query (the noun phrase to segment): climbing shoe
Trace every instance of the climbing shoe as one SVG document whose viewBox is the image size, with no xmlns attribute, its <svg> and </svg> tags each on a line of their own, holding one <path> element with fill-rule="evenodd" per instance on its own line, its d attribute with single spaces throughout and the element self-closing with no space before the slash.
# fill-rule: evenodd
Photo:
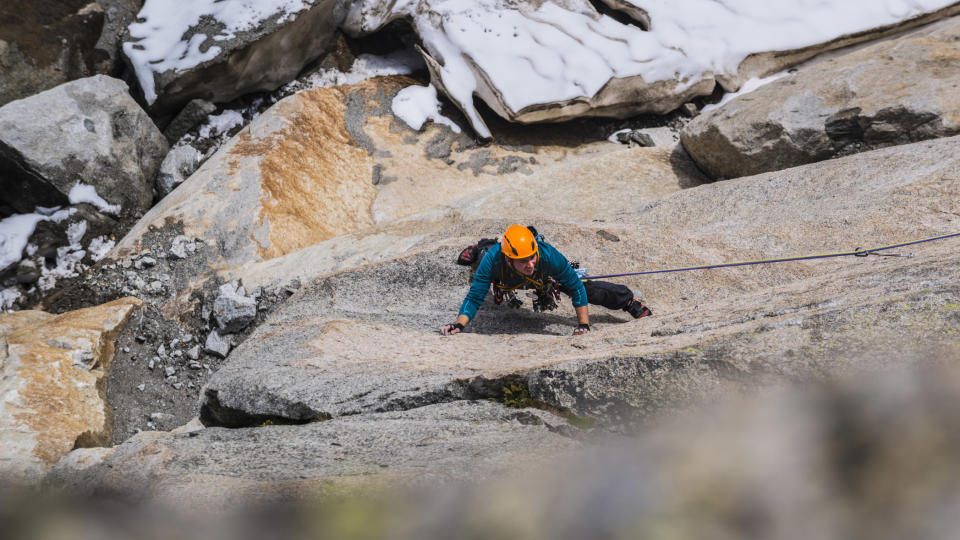
<svg viewBox="0 0 960 540">
<path fill-rule="evenodd" d="M 652 315 L 652 313 L 650 309 L 642 304 L 642 302 L 636 299 L 634 299 L 623 309 L 632 315 L 636 319 Z"/>
</svg>

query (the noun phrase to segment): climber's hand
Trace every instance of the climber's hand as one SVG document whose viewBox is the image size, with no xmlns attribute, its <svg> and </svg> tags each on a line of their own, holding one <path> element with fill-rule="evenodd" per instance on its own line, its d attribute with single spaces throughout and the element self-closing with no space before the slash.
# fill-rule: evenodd
<svg viewBox="0 0 960 540">
<path fill-rule="evenodd" d="M 441 327 L 440 332 L 443 335 L 451 335 L 459 333 L 464 329 L 464 325 L 457 323 L 453 323 Z"/>
</svg>

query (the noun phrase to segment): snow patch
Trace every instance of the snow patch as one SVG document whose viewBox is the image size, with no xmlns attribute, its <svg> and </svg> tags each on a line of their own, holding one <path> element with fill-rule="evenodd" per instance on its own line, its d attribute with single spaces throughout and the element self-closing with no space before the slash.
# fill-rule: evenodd
<svg viewBox="0 0 960 540">
<path fill-rule="evenodd" d="M 29 238 L 33 233 L 37 224 L 48 219 L 48 217 L 38 213 L 12 215 L 0 221 L 0 271 L 21 260 L 23 251 L 27 244 Z"/>
<path fill-rule="evenodd" d="M 700 113 L 705 113 L 720 107 L 742 95 L 750 93 L 763 86 L 788 75 L 788 71 L 784 71 L 762 78 L 752 78 L 746 81 L 743 85 L 737 92 L 727 93 L 723 97 L 718 103 L 704 106 Z"/>
<path fill-rule="evenodd" d="M 105 236 L 100 236 L 92 239 L 87 249 L 90 254 L 93 261 L 97 262 L 103 259 L 110 250 L 115 246 L 115 242 L 109 239 Z"/>
<path fill-rule="evenodd" d="M 71 190 L 68 197 L 71 204 L 88 203 L 93 205 L 103 212 L 114 215 L 119 215 L 121 208 L 119 205 L 112 205 L 98 195 L 94 186 L 84 184 L 77 182 Z"/>
<path fill-rule="evenodd" d="M 395 115 L 416 130 L 420 130 L 425 122 L 429 120 L 449 126 L 455 133 L 460 133 L 461 129 L 457 124 L 440 113 L 440 104 L 437 98 L 437 89 L 432 85 L 426 86 L 410 86 L 398 91 L 392 102 L 392 108 Z"/>
<path fill-rule="evenodd" d="M 199 128 L 199 136 L 206 139 L 212 135 L 226 133 L 235 127 L 244 125 L 245 121 L 244 116 L 239 110 L 227 110 L 218 115 L 212 115 L 208 117 L 205 124 Z"/>
<path fill-rule="evenodd" d="M 395 75 L 408 75 L 426 68 L 421 56 L 413 50 L 404 49 L 385 56 L 362 54 L 357 57 L 348 72 L 342 72 L 336 69 L 318 71 L 301 80 L 294 81 L 283 87 L 283 91 L 290 93 L 315 88 L 349 85 L 356 84 L 369 79 L 377 77 Z"/>
<path fill-rule="evenodd" d="M 16 301 L 17 301 L 23 296 L 18 289 L 12 287 L 10 288 L 0 289 L 0 311 L 7 311 L 11 309 Z"/>
</svg>

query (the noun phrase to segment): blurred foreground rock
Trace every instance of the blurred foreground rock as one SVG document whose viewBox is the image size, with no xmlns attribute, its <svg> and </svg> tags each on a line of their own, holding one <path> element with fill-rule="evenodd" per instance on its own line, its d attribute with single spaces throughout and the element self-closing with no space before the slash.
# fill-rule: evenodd
<svg viewBox="0 0 960 540">
<path fill-rule="evenodd" d="M 344 485 L 394 481 L 409 485 L 438 486 L 461 480 L 484 478 L 510 468 L 571 453 L 581 446 L 578 442 L 552 431 L 566 423 L 563 419 L 542 411 L 509 409 L 492 402 L 461 402 L 421 408 L 411 411 L 356 416 L 298 426 L 269 425 L 246 429 L 211 428 L 179 434 L 144 432 L 123 443 L 112 452 L 91 458 L 98 463 L 66 458 L 47 479 L 49 485 L 69 488 L 72 493 L 93 493 L 130 500 L 145 499 L 183 508 L 229 510 L 233 504 L 306 498 L 321 491 L 326 482 Z"/>
</svg>

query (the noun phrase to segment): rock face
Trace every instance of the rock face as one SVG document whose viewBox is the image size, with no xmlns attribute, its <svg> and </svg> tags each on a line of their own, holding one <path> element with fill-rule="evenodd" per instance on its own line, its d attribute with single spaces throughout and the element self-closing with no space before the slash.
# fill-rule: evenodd
<svg viewBox="0 0 960 540">
<path fill-rule="evenodd" d="M 35 206 L 54 206 L 68 204 L 72 189 L 79 183 L 92 186 L 107 203 L 120 206 L 122 213 L 130 215 L 144 212 L 151 206 L 153 181 L 169 145 L 152 121 L 130 96 L 127 85 L 122 81 L 99 75 L 70 82 L 28 98 L 9 103 L 0 110 L 0 199 L 21 212 L 32 212 Z"/>
<path fill-rule="evenodd" d="M 103 399 L 100 382 L 108 369 L 114 353 L 113 338 L 123 329 L 129 316 L 141 302 L 134 298 L 124 298 L 99 306 L 55 316 L 41 312 L 25 311 L 0 315 L 0 368 L 3 374 L 0 387 L 0 475 L 6 482 L 34 483 L 58 460 L 76 447 L 103 444 L 110 439 L 109 411 Z"/>
<path fill-rule="evenodd" d="M 146 432 L 135 436 L 97 463 L 80 470 L 70 458 L 49 477 L 51 485 L 69 487 L 79 493 L 108 493 L 124 497 L 147 497 L 183 506 L 226 507 L 240 499 L 266 500 L 308 496 L 320 492 L 324 482 L 336 481 L 344 484 L 390 478 L 412 484 L 433 485 L 457 479 L 480 478 L 537 459 L 558 457 L 579 448 L 579 442 L 551 431 L 567 423 L 560 417 L 532 409 L 515 410 L 491 402 L 464 402 L 419 408 L 411 411 L 366 415 L 296 426 L 272 426 L 235 430 L 212 428 L 181 434 Z M 223 493 L 224 486 L 230 489 L 227 498 L 208 496 L 213 493 Z"/>
<path fill-rule="evenodd" d="M 138 8 L 136 0 L 102 0 L 96 3 L 85 0 L 7 0 L 4 4 L 4 14 L 0 24 L 0 70 L 4 74 L 0 79 L 0 106 L 15 100 L 25 98 L 74 79 L 100 74 L 114 74 L 122 64 L 119 58 L 119 34 L 132 20 Z"/>
<path fill-rule="evenodd" d="M 392 96 L 413 82 L 405 77 L 385 77 L 346 87 L 314 89 L 286 98 L 251 123 L 198 169 L 187 181 L 160 202 L 118 244 L 111 257 L 121 259 L 150 247 L 151 228 L 162 231 L 181 225 L 184 233 L 217 248 L 213 257 L 195 269 L 190 288 L 219 273 L 224 282 L 238 278 L 251 288 L 261 285 L 285 285 L 296 279 L 305 280 L 335 269 L 394 256 L 416 244 L 416 237 L 457 223 L 457 214 L 480 204 L 488 217 L 508 202 L 527 215 L 542 215 L 542 208 L 564 209 L 583 219 L 592 213 L 573 204 L 587 195 L 618 209 L 624 200 L 645 199 L 705 180 L 683 153 L 666 148 L 639 153 L 605 142 L 572 150 L 565 137 L 541 133 L 537 146 L 519 138 L 483 147 L 464 134 L 455 134 L 446 126 L 432 125 L 418 134 L 390 113 Z M 384 228 L 394 220 L 420 213 L 427 214 L 418 225 L 401 224 L 398 232 Z"/>
<path fill-rule="evenodd" d="M 683 279 L 670 274 L 622 280 L 644 298 L 658 316 L 634 322 L 625 314 L 597 310 L 594 331 L 570 347 L 571 314 L 540 314 L 488 304 L 460 337 L 442 338 L 435 329 L 453 319 L 467 288 L 467 275 L 451 263 L 460 247 L 424 251 L 315 279 L 298 292 L 236 350 L 206 385 L 201 417 L 209 425 L 247 425 L 278 417 L 296 421 L 410 407 L 464 398 L 493 397 L 508 381 L 524 377 L 533 395 L 547 403 L 593 416 L 618 418 L 622 411 L 656 409 L 680 395 L 696 400 L 729 383 L 738 387 L 740 374 L 767 373 L 810 375 L 825 367 L 840 368 L 846 355 L 830 348 L 829 343 L 859 343 L 864 326 L 874 330 L 873 343 L 894 344 L 906 334 L 919 341 L 933 334 L 955 347 L 957 318 L 947 316 L 956 290 L 951 277 L 958 261 L 955 248 L 948 240 L 926 246 L 917 258 L 882 262 L 803 262 L 725 271 L 714 271 Z M 955 179 L 960 161 L 952 157 L 960 139 L 956 137 L 870 152 L 800 168 L 680 191 L 649 203 L 623 207 L 608 224 L 542 221 L 536 226 L 569 256 L 604 274 L 839 250 L 837 242 L 886 244 L 954 232 L 959 198 Z M 504 224 L 477 219 L 418 240 L 428 246 L 455 235 L 493 236 Z M 487 212 L 502 208 L 493 200 Z M 847 322 L 834 328 L 828 321 Z M 920 282 L 924 291 L 910 290 Z"/>
<path fill-rule="evenodd" d="M 472 103 L 475 96 L 503 118 L 522 123 L 564 120 L 580 116 L 624 117 L 646 112 L 667 113 L 694 97 L 712 94 L 717 81 L 729 92 L 738 89 L 747 79 L 774 73 L 823 52 L 881 36 L 959 12 L 960 4 L 944 0 L 920 7 L 907 3 L 866 6 L 864 12 L 838 14 L 827 4 L 792 3 L 782 7 L 778 17 L 770 18 L 767 6 L 744 4 L 733 8 L 713 0 L 693 3 L 679 15 L 675 8 L 641 0 L 605 2 L 628 19 L 624 23 L 600 15 L 587 0 L 527 1 L 485 0 L 466 4 L 427 0 L 397 3 L 379 0 L 353 1 L 343 29 L 355 35 L 366 35 L 397 19 L 409 20 L 421 39 L 432 80 L 464 113 L 479 136 L 488 138 L 492 135 Z M 797 40 L 797 25 L 819 28 Z M 746 20 L 764 31 L 738 32 Z"/>
<path fill-rule="evenodd" d="M 282 2 L 273 7 L 238 2 L 196 3 L 187 8 L 182 18 L 167 17 L 168 4 L 161 0 L 148 0 L 138 15 L 138 22 L 130 25 L 123 49 L 137 76 L 148 104 L 156 112 L 175 112 L 194 97 L 224 103 L 251 92 L 272 90 L 290 81 L 311 61 L 317 58 L 333 44 L 336 29 L 343 17 L 345 4 L 337 0 L 305 0 L 301 2 Z"/>
<path fill-rule="evenodd" d="M 956 91 L 960 78 L 960 18 L 953 17 L 927 27 L 812 66 L 774 82 L 694 119 L 682 132 L 682 144 L 700 167 L 714 178 L 733 178 L 788 168 L 855 152 L 960 133 L 960 94 Z"/>
</svg>

